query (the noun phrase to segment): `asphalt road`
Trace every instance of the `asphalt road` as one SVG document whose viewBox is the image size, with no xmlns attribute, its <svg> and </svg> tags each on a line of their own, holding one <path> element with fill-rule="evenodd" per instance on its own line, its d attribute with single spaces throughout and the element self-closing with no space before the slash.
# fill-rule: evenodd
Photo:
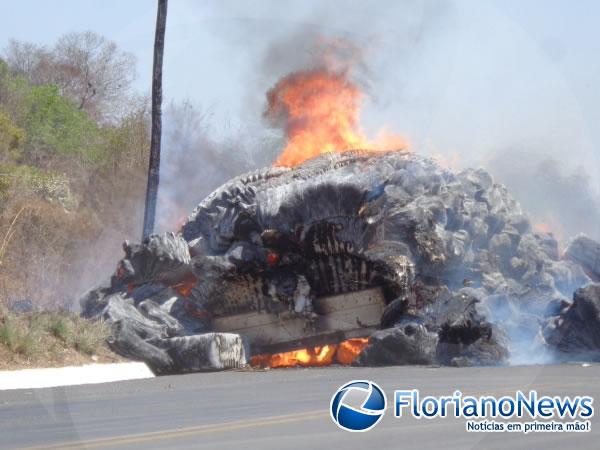
<svg viewBox="0 0 600 450">
<path fill-rule="evenodd" d="M 422 394 L 450 395 L 457 389 L 472 395 L 514 395 L 515 390 L 537 389 L 540 395 L 590 395 L 600 399 L 600 365 L 567 365 L 491 368 L 440 368 L 418 367 L 358 368 L 339 367 L 195 374 L 145 380 L 49 389 L 0 392 L 0 448 L 147 448 L 270 449 L 325 448 L 332 450 L 359 448 L 478 449 L 599 448 L 600 424 L 596 418 L 591 419 L 592 431 L 587 433 L 469 433 L 465 431 L 466 418 L 431 419 L 395 418 L 390 406 L 394 389 L 419 388 Z M 328 414 L 330 399 L 338 387 L 353 379 L 371 379 L 387 392 L 388 410 L 382 421 L 368 433 L 350 433 L 336 428 Z"/>
</svg>

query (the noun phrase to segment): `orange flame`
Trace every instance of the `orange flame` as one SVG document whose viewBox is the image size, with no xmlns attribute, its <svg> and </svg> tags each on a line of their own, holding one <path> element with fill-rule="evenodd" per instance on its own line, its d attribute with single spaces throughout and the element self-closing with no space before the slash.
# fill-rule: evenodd
<svg viewBox="0 0 600 450">
<path fill-rule="evenodd" d="M 181 295 L 184 297 L 188 297 L 191 293 L 192 289 L 195 287 L 198 282 L 198 280 L 194 275 L 190 273 L 182 280 L 178 283 L 170 285 L 174 289 Z"/>
<path fill-rule="evenodd" d="M 533 230 L 541 233 L 552 234 L 556 240 L 558 244 L 559 252 L 562 253 L 565 247 L 567 241 L 566 234 L 563 228 L 560 223 L 557 219 L 551 217 L 547 217 L 544 221 L 535 223 L 533 225 Z"/>
<path fill-rule="evenodd" d="M 368 338 L 355 338 L 344 341 L 338 345 L 338 349 L 336 355 L 336 359 L 340 364 L 349 365 L 357 358 L 362 351 L 368 344 Z"/>
<path fill-rule="evenodd" d="M 350 365 L 368 344 L 368 338 L 355 338 L 344 341 L 338 345 L 334 344 L 279 353 L 271 355 L 265 354 L 253 356 L 250 361 L 251 367 L 267 367 L 272 368 L 295 367 L 314 367 L 331 365 L 335 362 L 341 364 Z"/>
<path fill-rule="evenodd" d="M 380 132 L 375 141 L 368 140 L 360 126 L 360 109 L 364 94 L 357 85 L 350 80 L 347 72 L 336 72 L 325 69 L 310 70 L 295 72 L 281 79 L 267 94 L 267 108 L 264 116 L 284 128 L 287 136 L 287 145 L 273 165 L 277 166 L 292 167 L 320 154 L 330 152 L 341 152 L 358 149 L 388 151 L 408 148 L 404 138 L 388 132 Z"/>
</svg>

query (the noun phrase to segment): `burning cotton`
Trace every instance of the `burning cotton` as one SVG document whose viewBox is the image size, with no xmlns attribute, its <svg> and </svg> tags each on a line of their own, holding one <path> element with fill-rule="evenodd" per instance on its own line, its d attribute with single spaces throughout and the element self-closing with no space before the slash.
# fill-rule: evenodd
<svg viewBox="0 0 600 450">
<path fill-rule="evenodd" d="M 584 353 L 600 359 L 600 284 L 576 290 L 600 279 L 600 244 L 579 237 L 562 256 L 553 234 L 534 230 L 519 204 L 483 169 L 452 172 L 427 159 L 405 151 L 408 145 L 399 137 L 368 139 L 360 124 L 360 108 L 365 95 L 352 80 L 350 66 L 341 68 L 321 63 L 315 68 L 291 73 L 280 80 L 267 94 L 266 118 L 285 131 L 288 142 L 273 167 L 234 177 L 200 202 L 179 232 L 151 237 L 139 245 L 124 244 L 125 255 L 110 283 L 87 294 L 81 304 L 86 317 L 101 317 L 115 324 L 111 344 L 120 354 L 146 361 L 159 373 L 220 369 L 251 364 L 273 367 L 324 365 L 335 363 L 371 365 L 398 364 L 490 365 L 507 363 L 517 354 L 570 358 Z"/>
<path fill-rule="evenodd" d="M 341 152 L 358 149 L 365 149 L 385 151 L 404 149 L 408 147 L 404 139 L 394 134 L 381 132 L 374 141 L 367 138 L 360 125 L 360 108 L 365 95 L 355 83 L 351 81 L 348 71 L 336 72 L 324 68 L 295 72 L 281 79 L 267 94 L 267 108 L 264 114 L 272 123 L 283 128 L 287 138 L 286 146 L 275 162 L 274 166 L 293 167 L 322 153 Z"/>
</svg>

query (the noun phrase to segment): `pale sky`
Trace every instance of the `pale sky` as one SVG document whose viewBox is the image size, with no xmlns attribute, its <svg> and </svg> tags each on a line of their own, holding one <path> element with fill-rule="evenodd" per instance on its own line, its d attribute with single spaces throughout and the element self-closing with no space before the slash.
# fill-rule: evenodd
<svg viewBox="0 0 600 450">
<path fill-rule="evenodd" d="M 490 155 L 508 149 L 541 153 L 558 159 L 568 172 L 582 165 L 594 180 L 599 179 L 600 109 L 600 3 L 594 1 L 458 0 L 453 1 L 401 0 L 334 1 L 312 0 L 200 1 L 170 0 L 166 36 L 164 86 L 166 101 L 189 99 L 213 112 L 213 119 L 222 133 L 240 124 L 260 127 L 264 93 L 288 69 L 297 69 L 305 47 L 301 37 L 307 33 L 348 37 L 366 46 L 371 96 L 362 115 L 367 131 L 374 133 L 381 125 L 407 136 L 416 152 L 439 155 L 452 161 L 458 154 L 462 164 L 485 164 Z M 0 48 L 11 38 L 50 45 L 64 32 L 92 30 L 114 40 L 120 47 L 135 54 L 138 61 L 137 89 L 149 92 L 156 2 L 148 0 L 107 0 L 3 1 L 0 23 Z M 269 49 L 288 42 L 278 61 L 265 62 Z"/>
</svg>

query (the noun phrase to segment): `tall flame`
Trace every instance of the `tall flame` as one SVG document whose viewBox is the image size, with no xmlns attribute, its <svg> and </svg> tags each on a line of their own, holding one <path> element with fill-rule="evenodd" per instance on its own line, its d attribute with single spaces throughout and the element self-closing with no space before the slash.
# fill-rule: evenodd
<svg viewBox="0 0 600 450">
<path fill-rule="evenodd" d="M 315 69 L 291 73 L 280 80 L 267 94 L 267 105 L 265 117 L 283 128 L 287 136 L 287 145 L 273 165 L 277 166 L 292 167 L 320 154 L 330 152 L 340 152 L 357 149 L 363 149 L 388 151 L 407 148 L 406 140 L 396 135 L 388 133 L 380 133 L 376 140 L 372 141 L 365 136 L 360 125 L 360 110 L 364 94 L 356 84 L 351 81 L 347 71 L 336 72 L 326 69 Z"/>
</svg>

